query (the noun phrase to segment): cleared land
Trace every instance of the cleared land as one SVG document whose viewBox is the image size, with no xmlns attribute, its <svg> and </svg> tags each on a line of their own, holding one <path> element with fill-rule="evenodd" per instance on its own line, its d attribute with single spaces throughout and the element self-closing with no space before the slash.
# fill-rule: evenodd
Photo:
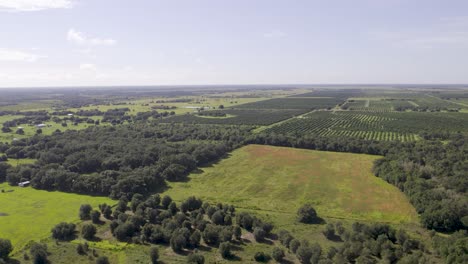
<svg viewBox="0 0 468 264">
<path fill-rule="evenodd" d="M 242 209 L 251 210 L 280 216 L 271 219 L 279 226 L 290 225 L 294 223 L 295 213 L 300 206 L 305 203 L 312 203 L 321 217 L 330 218 L 397 223 L 412 223 L 417 222 L 417 214 L 404 195 L 397 188 L 374 176 L 371 172 L 372 162 L 380 157 L 378 156 L 317 151 L 278 147 L 250 145 L 232 152 L 230 157 L 210 167 L 203 168 L 203 173 L 190 175 L 190 181 L 183 183 L 172 183 L 170 189 L 165 193 L 178 200 L 194 195 L 208 201 L 215 202 L 220 201 L 231 204 Z"/>
<path fill-rule="evenodd" d="M 25 244 L 31 240 L 38 240 L 50 236 L 50 231 L 52 227 L 61 222 L 71 222 L 78 221 L 78 211 L 81 204 L 89 203 L 94 207 L 101 203 L 113 204 L 116 202 L 104 197 L 95 197 L 58 192 L 50 192 L 28 188 L 12 187 L 4 183 L 0 185 L 0 189 L 6 192 L 0 192 L 0 233 L 2 238 L 6 238 L 11 240 L 16 250 L 22 248 Z"/>
</svg>

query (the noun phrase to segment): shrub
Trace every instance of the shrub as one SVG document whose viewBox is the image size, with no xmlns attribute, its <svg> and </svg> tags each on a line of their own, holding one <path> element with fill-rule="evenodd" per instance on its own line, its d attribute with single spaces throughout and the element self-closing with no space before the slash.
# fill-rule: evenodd
<svg viewBox="0 0 468 264">
<path fill-rule="evenodd" d="M 54 239 L 63 240 L 71 239 L 74 237 L 75 231 L 75 224 L 62 222 L 62 223 L 57 224 L 52 230 L 52 236 Z"/>
<path fill-rule="evenodd" d="M 0 237 L 0 259 L 7 259 L 9 254 L 13 251 L 13 247 L 10 240 L 6 239 L 1 239 Z"/>
<path fill-rule="evenodd" d="M 30 254 L 32 258 L 34 264 L 37 264 L 48 263 L 48 262 L 47 255 L 48 257 L 47 250 L 47 244 L 33 243 L 30 248 Z"/>
<path fill-rule="evenodd" d="M 190 246 L 194 248 L 198 247 L 200 244 L 201 238 L 201 234 L 199 230 L 195 230 L 191 235 L 189 239 Z"/>
<path fill-rule="evenodd" d="M 96 227 L 92 224 L 87 224 L 83 225 L 81 232 L 82 235 L 85 239 L 89 240 L 93 239 L 96 233 Z"/>
<path fill-rule="evenodd" d="M 290 248 L 291 252 L 296 253 L 296 252 L 300 245 L 300 242 L 296 239 L 292 239 L 289 244 L 289 250 Z"/>
<path fill-rule="evenodd" d="M 86 220 L 90 219 L 90 214 L 92 209 L 91 205 L 88 204 L 84 204 L 80 206 L 79 212 L 79 216 L 81 220 Z"/>
<path fill-rule="evenodd" d="M 96 259 L 96 264 L 108 264 L 110 263 L 108 257 L 104 256 L 101 256 Z"/>
<path fill-rule="evenodd" d="M 100 223 L 100 218 L 101 214 L 100 212 L 96 210 L 92 210 L 90 214 L 91 219 L 94 224 L 96 224 Z"/>
<path fill-rule="evenodd" d="M 220 255 L 225 259 L 230 257 L 231 255 L 231 247 L 229 242 L 224 242 L 220 244 L 219 249 Z"/>
<path fill-rule="evenodd" d="M 265 238 L 266 233 L 262 228 L 256 227 L 255 226 L 253 233 L 254 237 L 257 242 L 260 242 L 264 240 Z"/>
<path fill-rule="evenodd" d="M 204 256 L 198 253 L 193 253 L 188 256 L 187 263 L 190 264 L 203 264 L 205 263 L 205 259 Z"/>
<path fill-rule="evenodd" d="M 280 262 L 282 261 L 285 255 L 284 251 L 280 248 L 278 247 L 274 247 L 272 251 L 272 256 L 275 261 Z"/>
<path fill-rule="evenodd" d="M 154 264 L 158 263 L 159 255 L 159 253 L 158 248 L 154 247 L 151 247 L 150 250 L 150 259 L 152 264 Z"/>
<path fill-rule="evenodd" d="M 318 220 L 317 214 L 315 210 L 311 205 L 307 204 L 305 205 L 304 205 L 300 208 L 299 209 L 297 213 L 298 217 L 298 221 L 304 223 L 312 223 Z"/>
<path fill-rule="evenodd" d="M 271 257 L 263 252 L 256 252 L 254 256 L 255 261 L 260 262 L 268 262 L 270 258 Z"/>
<path fill-rule="evenodd" d="M 335 229 L 333 225 L 331 224 L 327 224 L 324 231 L 323 232 L 324 236 L 328 238 L 328 239 L 332 239 L 335 235 Z"/>
</svg>

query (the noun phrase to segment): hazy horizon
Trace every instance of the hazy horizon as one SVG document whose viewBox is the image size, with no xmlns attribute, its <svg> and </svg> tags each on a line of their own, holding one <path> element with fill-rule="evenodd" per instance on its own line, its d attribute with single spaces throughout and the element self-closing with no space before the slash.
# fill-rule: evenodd
<svg viewBox="0 0 468 264">
<path fill-rule="evenodd" d="M 365 0 L 349 1 L 253 1 L 241 0 L 233 2 L 204 0 L 200 1 L 141 1 L 137 2 L 101 0 L 13 0 L 0 2 L 0 28 L 3 32 L 0 47 L 0 88 L 59 87 L 145 86 L 270 85 L 463 85 L 468 84 L 468 12 L 468 1 L 421 0 L 409 1 L 398 0 L 376 1 Z"/>
</svg>

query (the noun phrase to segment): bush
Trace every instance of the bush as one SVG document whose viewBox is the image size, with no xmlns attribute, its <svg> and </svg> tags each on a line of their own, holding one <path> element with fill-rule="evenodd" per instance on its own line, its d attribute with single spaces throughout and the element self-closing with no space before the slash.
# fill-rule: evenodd
<svg viewBox="0 0 468 264">
<path fill-rule="evenodd" d="M 104 256 L 101 256 L 96 259 L 96 264 L 108 264 L 110 263 L 108 257 Z"/>
<path fill-rule="evenodd" d="M 30 253 L 32 260 L 34 264 L 43 264 L 48 263 L 47 255 L 48 257 L 47 250 L 47 245 L 45 244 L 35 243 L 35 242 L 31 245 L 30 249 Z"/>
<path fill-rule="evenodd" d="M 82 236 L 86 239 L 89 240 L 93 239 L 97 231 L 95 226 L 92 224 L 84 224 L 81 231 Z"/>
<path fill-rule="evenodd" d="M 233 230 L 234 235 L 236 239 L 236 240 L 240 240 L 242 235 L 242 231 L 240 227 L 241 226 L 236 225 Z"/>
<path fill-rule="evenodd" d="M 325 230 L 323 232 L 324 236 L 328 238 L 328 239 L 332 239 L 335 235 L 335 229 L 333 225 L 331 224 L 327 224 Z"/>
<path fill-rule="evenodd" d="M 254 256 L 255 261 L 260 262 L 268 262 L 270 258 L 271 257 L 263 252 L 256 252 Z"/>
<path fill-rule="evenodd" d="M 304 223 L 313 223 L 317 221 L 318 219 L 317 214 L 315 210 L 311 205 L 307 204 L 305 205 L 304 205 L 300 208 L 299 209 L 297 213 L 298 217 L 298 221 Z"/>
<path fill-rule="evenodd" d="M 255 226 L 253 233 L 254 237 L 257 242 L 260 242 L 264 240 L 265 238 L 266 233 L 262 228 L 256 227 Z"/>
<path fill-rule="evenodd" d="M 275 261 L 280 262 L 282 261 L 285 256 L 285 255 L 284 251 L 280 248 L 278 247 L 274 247 L 272 251 L 272 256 Z"/>
<path fill-rule="evenodd" d="M 159 253 L 158 248 L 154 247 L 151 247 L 150 250 L 150 255 L 151 263 L 154 264 L 158 263 L 159 255 Z"/>
<path fill-rule="evenodd" d="M 76 252 L 80 255 L 84 255 L 86 252 L 85 248 L 82 244 L 78 244 L 76 250 Z"/>
<path fill-rule="evenodd" d="M 13 251 L 13 247 L 10 240 L 6 239 L 1 239 L 0 237 L 0 259 L 7 259 L 9 254 Z"/>
<path fill-rule="evenodd" d="M 79 216 L 81 220 L 86 220 L 90 219 L 90 214 L 92 210 L 92 209 L 91 205 L 87 204 L 84 204 L 80 206 L 79 212 Z"/>
<path fill-rule="evenodd" d="M 52 232 L 52 236 L 54 239 L 63 240 L 73 239 L 75 232 L 75 224 L 71 223 L 65 223 L 63 222 L 58 224 L 51 230 Z"/>
<path fill-rule="evenodd" d="M 189 239 L 190 246 L 194 248 L 198 247 L 200 244 L 201 238 L 201 234 L 199 230 L 195 230 L 191 235 Z"/>
<path fill-rule="evenodd" d="M 231 247 L 229 242 L 224 242 L 220 244 L 219 249 L 220 255 L 225 259 L 229 258 L 231 255 Z"/>
<path fill-rule="evenodd" d="M 187 263 L 190 264 L 203 264 L 205 263 L 205 259 L 204 256 L 198 253 L 193 253 L 188 256 Z"/>
<path fill-rule="evenodd" d="M 96 210 L 92 210 L 90 214 L 91 219 L 94 224 L 99 224 L 100 222 L 100 218 L 101 214 L 100 212 Z"/>
<path fill-rule="evenodd" d="M 289 244 L 289 250 L 290 248 L 291 252 L 296 253 L 296 252 L 300 245 L 300 242 L 296 239 L 292 239 Z"/>
</svg>

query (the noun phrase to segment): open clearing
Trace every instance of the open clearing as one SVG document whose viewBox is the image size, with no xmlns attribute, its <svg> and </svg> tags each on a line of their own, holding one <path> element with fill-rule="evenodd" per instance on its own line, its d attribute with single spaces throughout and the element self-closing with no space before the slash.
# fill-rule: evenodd
<svg viewBox="0 0 468 264">
<path fill-rule="evenodd" d="M 12 187 L 5 183 L 0 184 L 0 190 L 5 190 L 5 192 L 0 192 L 0 237 L 10 239 L 16 250 L 21 249 L 25 244 L 31 240 L 38 240 L 50 236 L 50 232 L 51 228 L 60 222 L 73 222 L 78 221 L 78 212 L 81 204 L 89 203 L 94 207 L 101 203 L 114 204 L 115 202 L 108 198 L 102 197 L 96 197 L 58 192 L 50 192 L 34 189 L 30 187 L 24 188 L 16 187 Z"/>
<path fill-rule="evenodd" d="M 188 182 L 180 183 L 171 183 L 170 189 L 165 193 L 178 200 L 194 195 L 210 202 L 220 201 L 234 205 L 241 209 L 257 211 L 262 214 L 281 214 L 285 216 L 284 220 L 274 220 L 280 225 L 294 222 L 295 213 L 302 204 L 311 203 L 317 209 L 319 216 L 332 219 L 338 219 L 385 222 L 396 224 L 402 223 L 416 223 L 418 219 L 416 212 L 407 199 L 397 188 L 374 176 L 371 171 L 372 164 L 379 156 L 318 151 L 280 147 L 249 145 L 231 153 L 230 157 L 210 167 L 204 167 L 202 173 L 192 174 Z"/>
</svg>

